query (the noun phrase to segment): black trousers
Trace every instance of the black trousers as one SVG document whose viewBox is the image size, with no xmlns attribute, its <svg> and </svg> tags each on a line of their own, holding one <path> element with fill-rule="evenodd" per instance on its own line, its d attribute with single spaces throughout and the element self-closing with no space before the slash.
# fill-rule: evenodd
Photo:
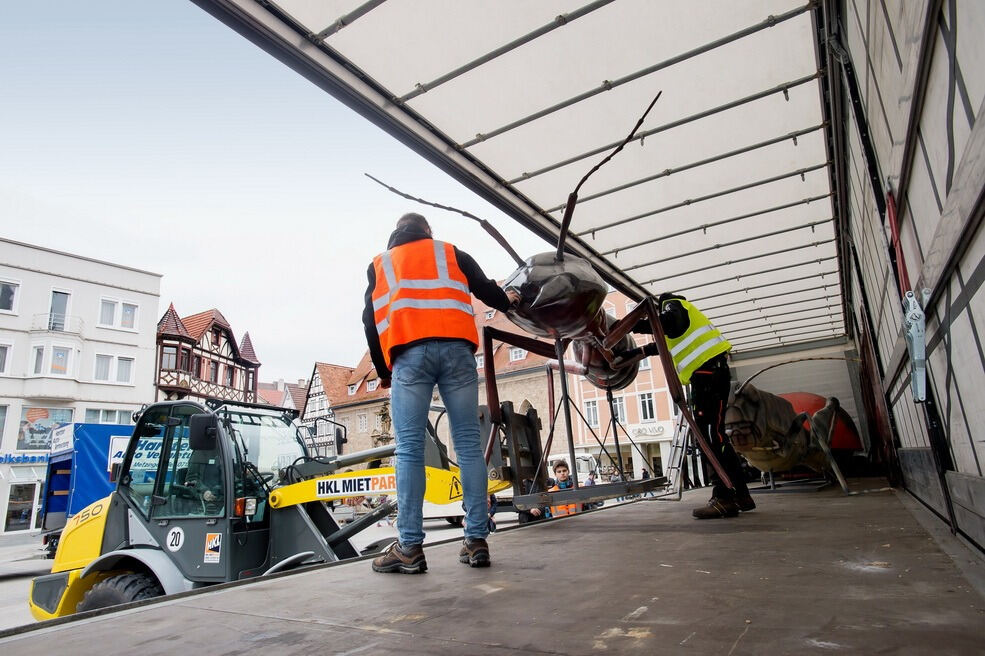
<svg viewBox="0 0 985 656">
<path fill-rule="evenodd" d="M 735 487 L 734 492 L 725 486 L 715 470 L 711 468 L 711 479 L 713 486 L 713 496 L 720 499 L 733 499 L 735 495 L 744 496 L 749 494 L 742 470 L 740 460 L 724 432 L 724 417 L 730 390 L 730 370 L 723 357 L 719 356 L 704 364 L 691 376 L 691 407 L 697 424 L 702 434 L 708 441 L 713 451 Z"/>
</svg>

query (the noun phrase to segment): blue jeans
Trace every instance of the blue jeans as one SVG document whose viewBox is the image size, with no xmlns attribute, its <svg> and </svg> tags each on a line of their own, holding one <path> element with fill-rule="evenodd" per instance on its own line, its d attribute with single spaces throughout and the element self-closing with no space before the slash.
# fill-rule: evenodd
<svg viewBox="0 0 985 656">
<path fill-rule="evenodd" d="M 401 545 L 420 545 L 424 539 L 422 508 L 426 482 L 424 468 L 426 428 L 434 387 L 436 384 L 448 415 L 455 452 L 460 471 L 465 511 L 465 538 L 485 538 L 488 534 L 487 477 L 483 453 L 480 443 L 478 415 L 478 379 L 472 346 L 465 341 L 430 341 L 414 345 L 399 354 L 393 364 L 391 396 L 391 413 L 396 438 L 397 528 Z"/>
</svg>

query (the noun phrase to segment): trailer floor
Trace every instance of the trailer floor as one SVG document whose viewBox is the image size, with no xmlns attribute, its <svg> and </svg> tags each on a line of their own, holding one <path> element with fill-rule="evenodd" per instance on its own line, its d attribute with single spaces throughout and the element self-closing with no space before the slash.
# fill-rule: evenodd
<svg viewBox="0 0 985 656">
<path fill-rule="evenodd" d="M 683 502 L 641 502 L 495 534 L 491 540 L 493 568 L 473 570 L 457 562 L 458 543 L 428 547 L 429 573 L 419 576 L 373 574 L 365 560 L 203 593 L 31 631 L 0 640 L 3 654 L 49 654 L 69 647 L 72 654 L 239 654 L 260 652 L 283 654 L 402 654 L 625 653 L 764 654 L 817 653 L 968 654 L 985 652 L 985 599 L 917 519 L 921 511 L 906 494 L 883 490 L 846 497 L 835 488 L 813 493 L 756 495 L 758 509 L 729 520 L 693 521 L 689 511 L 707 497 L 707 490 L 688 494 Z M 882 480 L 853 481 L 855 488 L 881 488 Z M 962 566 L 982 566 L 971 556 Z"/>
</svg>

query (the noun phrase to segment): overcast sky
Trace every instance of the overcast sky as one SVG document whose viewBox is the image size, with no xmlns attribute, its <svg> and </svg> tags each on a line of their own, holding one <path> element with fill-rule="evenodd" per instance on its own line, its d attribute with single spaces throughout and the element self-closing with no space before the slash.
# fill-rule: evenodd
<svg viewBox="0 0 985 656">
<path fill-rule="evenodd" d="M 315 361 L 355 366 L 366 348 L 360 321 L 367 263 L 382 249 L 396 219 L 405 211 L 420 211 L 430 218 L 436 238 L 452 242 L 472 254 L 491 278 L 503 279 L 515 268 L 511 259 L 474 221 L 415 204 L 390 194 L 362 176 L 366 171 L 411 194 L 466 209 L 494 224 L 524 257 L 551 248 L 415 154 L 189 2 L 178 0 L 48 0 L 4 3 L 0 31 L 0 236 L 164 274 L 155 322 L 172 301 L 181 317 L 216 307 L 228 318 L 238 339 L 249 330 L 265 380 L 307 378 Z"/>
</svg>

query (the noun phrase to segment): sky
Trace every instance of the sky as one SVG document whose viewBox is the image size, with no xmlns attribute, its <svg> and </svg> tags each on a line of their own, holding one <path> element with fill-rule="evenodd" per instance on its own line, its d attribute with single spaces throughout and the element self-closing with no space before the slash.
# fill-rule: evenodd
<svg viewBox="0 0 985 656">
<path fill-rule="evenodd" d="M 399 198 L 364 177 L 365 171 L 412 195 L 464 209 L 491 222 L 524 257 L 552 248 L 382 131 L 186 0 L 46 0 L 3 4 L 0 31 L 0 236 L 162 274 L 158 319 L 172 302 L 181 317 L 217 307 L 230 323 L 238 340 L 248 330 L 261 363 L 261 381 L 307 379 L 315 361 L 354 366 L 367 348 L 360 321 L 368 262 L 383 248 L 397 218 L 410 210 L 428 216 L 436 238 L 451 242 L 473 255 L 489 277 L 503 279 L 516 267 L 511 258 L 474 221 Z"/>
</svg>

